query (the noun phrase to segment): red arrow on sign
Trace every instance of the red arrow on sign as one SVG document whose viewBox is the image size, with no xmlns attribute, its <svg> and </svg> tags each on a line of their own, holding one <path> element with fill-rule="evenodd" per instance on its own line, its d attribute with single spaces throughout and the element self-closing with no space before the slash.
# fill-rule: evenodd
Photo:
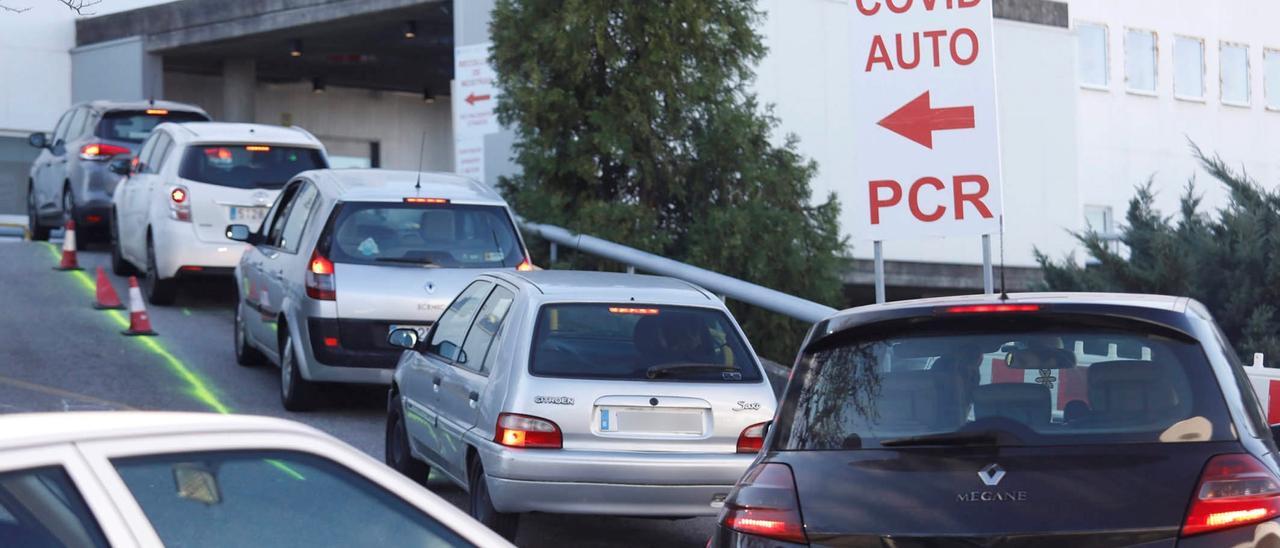
<svg viewBox="0 0 1280 548">
<path fill-rule="evenodd" d="M 465 100 L 469 105 L 473 105 L 477 102 L 487 101 L 491 99 L 491 95 L 476 95 L 471 92 Z"/>
<path fill-rule="evenodd" d="M 971 129 L 975 127 L 973 106 L 941 108 L 935 109 L 930 106 L 930 92 L 926 91 L 922 94 L 880 121 L 879 125 L 932 150 L 934 131 L 962 129 Z"/>
</svg>

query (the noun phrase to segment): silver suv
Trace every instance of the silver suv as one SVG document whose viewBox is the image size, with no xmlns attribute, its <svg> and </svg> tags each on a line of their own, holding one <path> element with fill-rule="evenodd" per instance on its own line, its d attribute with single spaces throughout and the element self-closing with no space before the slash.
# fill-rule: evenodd
<svg viewBox="0 0 1280 548">
<path fill-rule="evenodd" d="M 234 273 L 238 287 L 234 340 L 237 360 L 242 366 L 270 361 L 281 366 L 281 402 L 287 410 L 304 410 L 319 402 L 319 382 L 389 384 L 401 351 L 387 342 L 388 333 L 402 327 L 425 333 L 458 292 L 481 271 L 532 269 L 509 207 L 494 191 L 475 181 L 453 175 L 370 169 L 304 171 L 285 186 L 255 233 L 243 224 L 227 226 L 227 238 L 250 243 Z"/>
<path fill-rule="evenodd" d="M 405 349 L 389 393 L 386 450 L 387 464 L 423 483 L 432 469 L 469 490 L 471 515 L 508 538 L 514 538 L 519 512 L 541 512 L 666 517 L 716 515 L 729 491 L 755 457 L 775 408 L 775 396 L 756 356 L 722 301 L 699 287 L 669 278 L 594 272 L 543 271 L 482 274 L 458 295 L 425 339 L 412 329 L 393 330 L 389 341 Z"/>
<path fill-rule="evenodd" d="M 109 161 L 118 158 L 127 158 L 135 154 L 156 126 L 165 122 L 208 121 L 210 117 L 200 107 L 165 101 L 139 102 L 92 101 L 74 105 L 59 119 L 51 136 L 42 132 L 29 135 L 29 145 L 41 150 L 29 172 L 27 207 L 30 234 L 34 240 L 46 240 L 53 228 L 60 227 L 68 220 L 74 220 L 82 233 L 106 235 L 112 207 L 112 195 L 122 176 L 109 170 Z"/>
</svg>

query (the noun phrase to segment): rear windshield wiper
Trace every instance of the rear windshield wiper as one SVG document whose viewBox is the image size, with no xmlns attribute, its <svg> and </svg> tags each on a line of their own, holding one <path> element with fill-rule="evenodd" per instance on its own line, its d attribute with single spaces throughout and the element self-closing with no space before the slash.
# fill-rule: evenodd
<svg viewBox="0 0 1280 548">
<path fill-rule="evenodd" d="M 904 437 L 887 439 L 879 442 L 882 447 L 934 446 L 982 446 L 999 445 L 1002 440 L 1007 441 L 1017 439 L 1007 433 L 988 430 L 972 432 L 955 432 Z"/>
<path fill-rule="evenodd" d="M 651 379 L 683 373 L 703 373 L 708 372 L 737 373 L 740 375 L 741 370 L 735 367 L 722 365 L 703 363 L 670 363 L 651 366 L 646 371 L 646 377 Z"/>
<path fill-rule="evenodd" d="M 377 262 L 386 262 L 432 266 L 438 267 L 439 265 L 429 259 L 424 258 L 420 259 L 404 258 L 381 257 L 373 259 Z"/>
</svg>

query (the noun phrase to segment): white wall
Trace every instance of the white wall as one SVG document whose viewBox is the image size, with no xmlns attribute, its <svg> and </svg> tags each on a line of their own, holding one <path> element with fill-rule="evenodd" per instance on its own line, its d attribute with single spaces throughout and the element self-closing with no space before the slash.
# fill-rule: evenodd
<svg viewBox="0 0 1280 548">
<path fill-rule="evenodd" d="M 0 11 L 0 133 L 18 134 L 52 129 L 58 118 L 71 103 L 71 63 L 69 50 L 74 47 L 76 14 L 55 0 L 3 0 L 4 5 L 16 8 L 31 8 L 23 13 Z M 162 3 L 156 0 L 105 0 L 90 10 L 98 15 Z"/>
<path fill-rule="evenodd" d="M 268 124 L 281 124 L 285 122 L 303 127 L 322 139 L 358 140 L 377 141 L 381 144 L 382 167 L 396 169 L 417 169 L 419 157 L 418 151 L 426 132 L 426 142 L 423 166 L 425 170 L 452 171 L 452 136 L 449 97 L 438 98 L 434 104 L 425 104 L 420 95 L 403 93 L 383 92 L 329 86 L 324 94 L 313 94 L 310 83 L 286 84 L 261 84 L 257 85 L 256 106 L 256 122 Z M 222 77 L 199 76 L 167 72 L 164 83 L 167 99 L 198 104 L 206 108 L 215 119 L 220 118 L 222 111 Z"/>
<path fill-rule="evenodd" d="M 1067 29 L 997 20 L 995 29 L 997 85 L 1001 133 L 1006 222 L 1006 259 L 1013 266 L 1034 266 L 1033 247 L 1057 255 L 1072 249 L 1073 241 L 1066 231 L 1079 229 L 1082 224 L 1076 174 L 1074 39 Z M 832 191 L 842 198 L 842 230 L 854 225 L 848 177 L 858 157 L 852 147 L 854 128 L 850 125 L 851 71 L 864 59 L 858 59 L 846 48 L 850 2 L 829 0 L 760 0 L 760 8 L 768 14 L 760 29 L 771 52 L 758 68 L 757 90 L 762 101 L 775 104 L 782 132 L 799 136 L 801 153 L 817 162 L 820 170 L 813 183 L 814 196 L 819 199 Z M 884 243 L 886 260 L 979 264 L 981 260 L 980 240 L 976 237 L 921 240 L 898 240 Z M 872 258 L 872 244 L 852 234 L 855 258 Z"/>
<path fill-rule="evenodd" d="M 1219 153 L 1233 166 L 1242 167 L 1261 184 L 1273 190 L 1280 181 L 1280 155 L 1275 151 L 1280 133 L 1280 113 L 1265 109 L 1262 66 L 1264 47 L 1280 49 L 1277 25 L 1280 20 L 1280 4 L 1270 0 L 1237 0 L 1214 2 L 1179 0 L 1069 0 L 1073 25 L 1078 21 L 1107 24 L 1109 42 L 1109 87 L 1103 91 L 1079 88 L 1079 168 L 1082 203 L 1111 206 L 1121 221 L 1134 187 L 1153 175 L 1159 193 L 1157 204 L 1167 214 L 1177 213 L 1177 200 L 1190 176 L 1197 175 L 1197 189 L 1205 196 L 1204 207 L 1214 209 L 1226 203 L 1224 187 L 1201 170 L 1189 154 L 1188 138 L 1208 152 Z M 1158 48 L 1157 91 L 1154 97 L 1129 93 L 1125 89 L 1123 36 L 1126 27 L 1156 31 Z M 1173 35 L 1204 38 L 1206 91 L 1204 103 L 1173 98 Z M 1220 100 L 1219 67 L 1219 40 L 1249 44 L 1251 104 L 1248 108 L 1223 105 Z"/>
</svg>

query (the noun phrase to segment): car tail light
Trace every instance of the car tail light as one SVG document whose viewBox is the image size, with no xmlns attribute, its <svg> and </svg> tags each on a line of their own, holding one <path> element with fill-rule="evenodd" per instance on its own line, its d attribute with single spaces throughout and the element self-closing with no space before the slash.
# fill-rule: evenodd
<svg viewBox="0 0 1280 548">
<path fill-rule="evenodd" d="M 450 203 L 450 199 L 430 197 L 407 197 L 403 198 L 404 203 L 417 204 L 441 205 Z"/>
<path fill-rule="evenodd" d="M 89 161 L 105 161 L 117 155 L 128 154 L 132 153 L 129 148 L 120 146 L 100 143 L 91 143 L 83 146 L 80 150 L 80 158 Z"/>
<path fill-rule="evenodd" d="M 745 534 L 798 543 L 807 543 L 793 474 L 789 466 L 779 463 L 763 463 L 749 470 L 727 499 L 719 519 L 722 526 Z"/>
<path fill-rule="evenodd" d="M 743 430 L 738 439 L 736 449 L 738 453 L 757 453 L 762 449 L 768 421 L 749 426 Z"/>
<path fill-rule="evenodd" d="M 516 270 L 519 271 L 533 271 L 534 267 L 530 260 L 527 258 L 521 262 L 517 265 Z"/>
<path fill-rule="evenodd" d="M 1027 312 L 1035 312 L 1040 310 L 1040 305 L 1034 304 L 989 304 L 985 305 L 976 305 L 956 306 L 945 308 L 946 312 L 952 314 L 996 313 Z"/>
<path fill-rule="evenodd" d="M 558 426 L 553 421 L 525 415 L 506 413 L 501 413 L 498 418 L 495 433 L 495 442 L 505 446 L 519 448 L 539 448 L 558 449 L 562 447 L 562 435 Z"/>
<path fill-rule="evenodd" d="M 1226 454 L 1213 457 L 1205 466 L 1182 528 L 1181 536 L 1189 536 L 1266 521 L 1280 516 L 1280 480 L 1253 456 L 1245 454 Z"/>
<path fill-rule="evenodd" d="M 157 116 L 161 116 L 168 115 L 169 111 L 166 109 L 146 109 L 145 112 L 148 115 Z"/>
<path fill-rule="evenodd" d="M 169 205 L 170 209 L 169 215 L 171 219 L 187 222 L 191 222 L 191 210 L 188 190 L 185 187 L 177 186 L 170 189 L 169 197 L 170 201 Z"/>
<path fill-rule="evenodd" d="M 306 293 L 311 299 L 331 301 L 336 300 L 335 269 L 333 263 L 317 250 L 311 256 L 305 278 Z"/>
</svg>

